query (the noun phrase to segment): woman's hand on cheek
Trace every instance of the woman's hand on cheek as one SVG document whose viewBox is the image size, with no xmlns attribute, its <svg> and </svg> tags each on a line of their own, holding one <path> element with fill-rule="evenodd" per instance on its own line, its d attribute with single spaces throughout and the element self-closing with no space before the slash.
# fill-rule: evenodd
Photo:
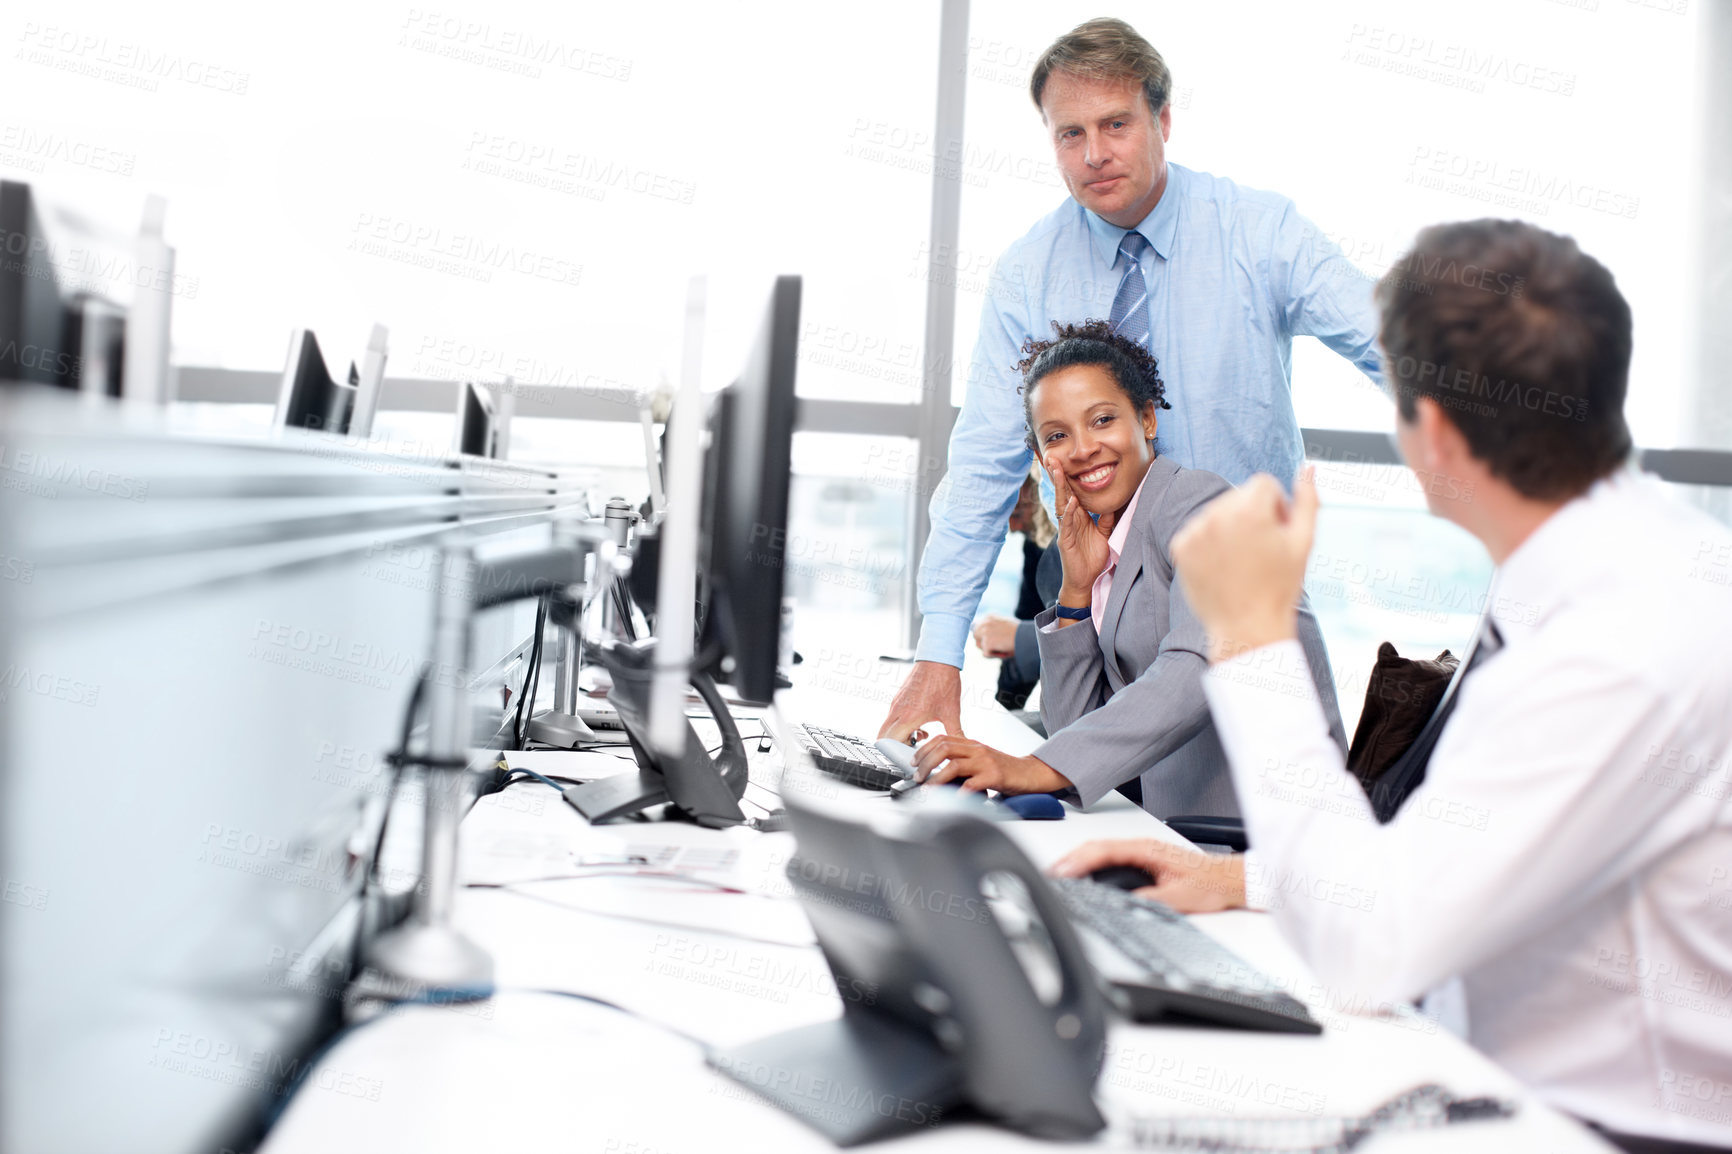
<svg viewBox="0 0 1732 1154">
<path fill-rule="evenodd" d="M 1069 485 L 1061 467 L 1048 466 L 1055 490 L 1055 504 L 1060 516 L 1058 541 L 1063 567 L 1063 579 L 1059 600 L 1061 604 L 1076 606 L 1087 604 L 1095 582 L 1109 560 L 1108 535 L 1091 517 Z"/>
</svg>

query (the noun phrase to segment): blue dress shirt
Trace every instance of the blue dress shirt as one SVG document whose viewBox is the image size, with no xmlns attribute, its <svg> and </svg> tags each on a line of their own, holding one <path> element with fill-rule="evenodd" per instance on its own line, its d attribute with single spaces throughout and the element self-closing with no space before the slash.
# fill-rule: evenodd
<svg viewBox="0 0 1732 1154">
<path fill-rule="evenodd" d="M 1160 411 L 1156 451 L 1183 466 L 1214 472 L 1236 485 L 1260 471 L 1289 482 L 1303 461 L 1303 446 L 1291 399 L 1291 346 L 1294 335 L 1315 336 L 1381 385 L 1371 280 L 1286 198 L 1168 163 L 1168 182 L 1160 201 L 1137 229 L 1150 244 L 1141 258 L 1150 312 L 1150 342 L 1172 409 Z M 971 621 L 1007 531 L 1006 521 L 1031 462 L 1016 363 L 1025 339 L 1052 337 L 1051 324 L 1108 318 L 1123 269 L 1113 267 L 1124 231 L 1068 200 L 1005 250 L 990 279 L 964 401 L 951 440 L 947 473 L 930 502 L 932 528 L 919 574 L 919 605 L 924 618 L 917 658 L 961 666 Z"/>
</svg>

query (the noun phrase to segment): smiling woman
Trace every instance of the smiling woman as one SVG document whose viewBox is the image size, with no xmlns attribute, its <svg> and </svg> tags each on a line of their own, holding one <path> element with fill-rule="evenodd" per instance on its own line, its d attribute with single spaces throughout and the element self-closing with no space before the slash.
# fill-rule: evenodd
<svg viewBox="0 0 1732 1154">
<path fill-rule="evenodd" d="M 1236 816 L 1240 810 L 1201 688 L 1208 640 L 1177 585 L 1170 545 L 1173 536 L 1200 508 L 1232 487 L 1219 476 L 1159 458 L 1154 449 L 1159 410 L 1168 407 L 1157 364 L 1146 350 L 1097 321 L 1054 326 L 1056 340 L 1026 342 L 1020 369 L 1029 442 L 1053 481 L 1060 518 L 1058 542 L 1065 572 L 1057 603 L 1035 617 L 1042 669 L 1042 719 L 1051 738 L 1027 757 L 1014 757 L 965 738 L 944 735 L 920 746 L 914 762 L 929 782 L 1014 793 L 1073 791 L 1084 806 L 1121 786 L 1159 818 L 1188 814 Z M 1309 677 L 1323 703 L 1333 739 L 1345 749 L 1328 660 L 1316 622 L 1302 597 L 1297 618 L 1309 669 L 1267 670 L 1269 677 Z"/>
</svg>

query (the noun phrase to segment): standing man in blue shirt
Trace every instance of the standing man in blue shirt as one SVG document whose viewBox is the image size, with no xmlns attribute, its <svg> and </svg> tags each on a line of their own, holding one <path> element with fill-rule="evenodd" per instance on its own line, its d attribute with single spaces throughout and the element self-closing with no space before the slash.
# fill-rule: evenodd
<svg viewBox="0 0 1732 1154">
<path fill-rule="evenodd" d="M 1259 471 L 1292 478 L 1304 457 L 1290 390 L 1292 337 L 1315 336 L 1380 384 L 1371 283 L 1286 198 L 1167 163 L 1163 150 L 1171 129 L 1171 75 L 1159 53 L 1126 22 L 1096 18 L 1058 39 L 1036 63 L 1030 85 L 1071 197 L 1007 249 L 992 272 L 963 408 L 951 438 L 948 472 L 932 498 L 930 532 L 918 581 L 923 623 L 915 666 L 893 703 L 879 735 L 902 739 L 934 719 L 959 734 L 960 672 L 968 630 L 1004 538 L 1006 519 L 1030 463 L 1016 368 L 1024 340 L 1049 337 L 1052 323 L 1108 318 L 1120 334 L 1143 342 L 1158 360 L 1172 409 L 1161 413 L 1156 449 L 1182 466 L 1209 470 L 1238 485 Z"/>
</svg>

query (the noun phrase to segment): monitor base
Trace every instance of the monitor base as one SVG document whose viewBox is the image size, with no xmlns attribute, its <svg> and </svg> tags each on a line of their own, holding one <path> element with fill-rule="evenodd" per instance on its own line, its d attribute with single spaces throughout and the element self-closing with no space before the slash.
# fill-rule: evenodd
<svg viewBox="0 0 1732 1154">
<path fill-rule="evenodd" d="M 453 927 L 411 922 L 383 933 L 368 951 L 367 963 L 381 981 L 370 983 L 369 995 L 391 1001 L 461 1001 L 488 998 L 494 993 L 493 963 L 490 955 Z"/>
<path fill-rule="evenodd" d="M 528 726 L 527 738 L 538 743 L 568 750 L 578 745 L 596 742 L 599 736 L 579 717 L 554 710 L 546 710 L 534 717 Z"/>
</svg>

